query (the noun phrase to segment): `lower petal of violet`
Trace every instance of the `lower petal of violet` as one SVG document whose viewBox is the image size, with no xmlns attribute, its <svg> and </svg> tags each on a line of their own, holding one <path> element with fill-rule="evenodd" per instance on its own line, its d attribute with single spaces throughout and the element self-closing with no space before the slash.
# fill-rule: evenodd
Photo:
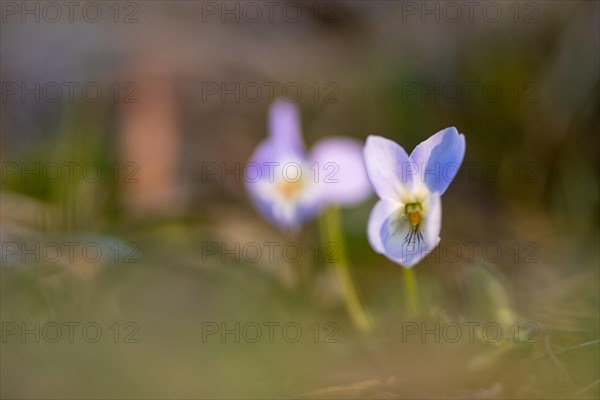
<svg viewBox="0 0 600 400">
<path fill-rule="evenodd" d="M 434 248 L 437 243 L 430 245 L 426 240 L 423 232 L 419 229 L 414 230 L 406 219 L 400 219 L 396 216 L 392 215 L 385 220 L 380 230 L 380 234 L 384 249 L 384 253 L 387 257 L 405 267 L 412 267 L 422 259 Z"/>
</svg>

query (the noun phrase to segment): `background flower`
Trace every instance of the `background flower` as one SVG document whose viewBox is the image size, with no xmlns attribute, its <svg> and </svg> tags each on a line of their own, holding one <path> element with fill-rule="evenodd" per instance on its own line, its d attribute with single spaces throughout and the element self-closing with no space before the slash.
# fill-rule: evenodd
<svg viewBox="0 0 600 400">
<path fill-rule="evenodd" d="M 283 229 L 297 230 L 302 223 L 316 215 L 329 205 L 352 205 L 362 201 L 372 192 L 364 166 L 361 143 L 354 139 L 338 137 L 323 139 L 317 142 L 310 153 L 306 152 L 301 133 L 300 117 L 296 105 L 279 99 L 271 107 L 269 113 L 269 137 L 260 143 L 245 168 L 253 168 L 258 172 L 250 179 L 246 177 L 245 184 L 258 210 L 270 221 Z"/>
</svg>

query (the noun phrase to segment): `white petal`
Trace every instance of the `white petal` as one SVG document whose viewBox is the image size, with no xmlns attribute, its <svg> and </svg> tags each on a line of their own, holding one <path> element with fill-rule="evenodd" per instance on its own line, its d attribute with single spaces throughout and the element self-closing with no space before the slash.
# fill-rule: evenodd
<svg viewBox="0 0 600 400">
<path fill-rule="evenodd" d="M 423 222 L 423 235 L 428 247 L 432 250 L 436 247 L 440 240 L 441 222 L 442 214 L 441 203 L 441 199 L 439 196 L 432 194 L 429 198 L 429 202 L 427 214 Z"/>
<path fill-rule="evenodd" d="M 377 194 L 382 198 L 397 199 L 406 187 L 412 186 L 411 165 L 407 154 L 401 146 L 391 140 L 378 136 L 368 136 L 364 151 L 365 161 L 369 178 Z"/>
</svg>

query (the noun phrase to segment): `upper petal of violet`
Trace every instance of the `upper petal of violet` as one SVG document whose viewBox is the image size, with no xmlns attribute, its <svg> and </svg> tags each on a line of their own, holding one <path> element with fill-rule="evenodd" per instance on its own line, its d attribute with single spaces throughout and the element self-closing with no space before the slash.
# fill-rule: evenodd
<svg viewBox="0 0 600 400">
<path fill-rule="evenodd" d="M 305 150 L 304 144 L 301 132 L 301 126 L 298 108 L 295 104 L 288 102 L 282 99 L 277 99 L 271 106 L 269 110 L 269 136 L 275 146 L 277 153 L 285 155 L 290 153 L 298 156 L 304 154 Z"/>
<path fill-rule="evenodd" d="M 435 192 L 440 195 L 444 193 L 456 175 L 464 157 L 465 151 L 465 137 L 457 131 L 453 126 L 440 131 L 418 145 L 413 151 L 410 156 L 410 161 L 415 164 L 415 169 L 420 173 L 414 178 L 423 181 L 431 192 Z"/>
<path fill-rule="evenodd" d="M 404 188 L 412 186 L 412 181 L 411 168 L 409 158 L 405 150 L 399 145 L 391 140 L 378 136 L 368 136 L 364 150 L 365 163 L 368 175 L 375 190 L 380 198 L 397 199 L 404 190 Z"/>
</svg>

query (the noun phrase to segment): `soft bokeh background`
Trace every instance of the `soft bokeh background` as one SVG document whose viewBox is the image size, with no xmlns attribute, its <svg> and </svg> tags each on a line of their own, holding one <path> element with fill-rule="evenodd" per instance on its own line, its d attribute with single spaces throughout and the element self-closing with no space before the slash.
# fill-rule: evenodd
<svg viewBox="0 0 600 400">
<path fill-rule="evenodd" d="M 470 22 L 467 4 L 457 2 L 462 17 L 454 23 L 455 11 L 442 2 L 353 1 L 345 2 L 291 2 L 287 19 L 281 15 L 287 2 L 278 2 L 270 22 L 266 5 L 256 2 L 264 15 L 258 23 L 244 2 L 138 1 L 120 4 L 117 24 L 110 3 L 98 2 L 104 14 L 96 24 L 84 20 L 78 7 L 71 23 L 65 14 L 57 24 L 29 16 L 24 23 L 4 7 L 1 28 L 2 138 L 1 242 L 1 316 L 4 334 L 11 323 L 98 323 L 103 329 L 102 341 L 88 344 L 76 329 L 75 343 L 2 337 L 0 396 L 7 398 L 598 398 L 599 135 L 599 3 L 594 1 L 492 2 L 494 9 L 475 8 Z M 343 135 L 363 140 L 371 133 L 393 138 L 409 149 L 444 127 L 455 126 L 466 135 L 467 150 L 464 167 L 444 197 L 441 249 L 415 267 L 422 310 L 412 317 L 406 303 L 402 270 L 369 248 L 364 228 L 375 199 L 342 212 L 344 236 L 356 284 L 376 326 L 372 332 L 359 333 L 348 317 L 332 265 L 312 251 L 320 241 L 318 220 L 307 224 L 297 236 L 286 235 L 263 221 L 252 207 L 240 179 L 206 174 L 207 165 L 242 166 L 265 134 L 271 82 L 277 97 L 287 83 L 301 88 L 300 107 L 305 138 L 309 146 L 324 136 Z M 418 335 L 402 340 L 404 323 L 491 322 L 502 325 L 509 339 L 496 343 L 463 337 L 458 343 Z M 276 327 L 273 344 L 265 336 L 257 343 L 217 335 L 201 340 L 206 323 L 296 323 L 304 330 L 298 343 L 287 342 Z M 104 249 L 102 260 L 91 262 L 76 251 L 75 258 L 50 262 L 7 254 L 11 243 L 33 246 L 49 243 L 95 243 Z M 35 83 L 96 82 L 104 90 L 99 102 L 88 101 L 77 88 L 72 103 L 65 92 L 59 101 L 10 94 L 14 83 L 35 87 Z M 297 243 L 304 250 L 299 262 L 289 262 L 277 251 L 273 262 L 264 255 L 258 263 L 231 255 L 206 255 L 207 244 L 217 243 L 222 250 L 264 242 Z M 102 166 L 98 183 L 82 177 L 82 168 L 75 167 L 74 179 L 48 180 L 41 174 L 19 174 L 36 164 L 75 162 Z M 507 327 L 515 323 L 537 327 L 530 343 L 515 343 Z M 263 88 L 256 102 L 254 91 L 211 95 L 214 84 L 236 85 Z M 112 323 L 123 336 L 137 326 L 136 343 L 113 343 Z M 482 250 L 489 242 L 501 249 L 501 256 Z M 224 19 L 219 13 L 226 7 L 235 11 Z M 335 344 L 323 340 L 332 331 Z M 321 335 L 314 341 L 314 323 Z"/>
</svg>

